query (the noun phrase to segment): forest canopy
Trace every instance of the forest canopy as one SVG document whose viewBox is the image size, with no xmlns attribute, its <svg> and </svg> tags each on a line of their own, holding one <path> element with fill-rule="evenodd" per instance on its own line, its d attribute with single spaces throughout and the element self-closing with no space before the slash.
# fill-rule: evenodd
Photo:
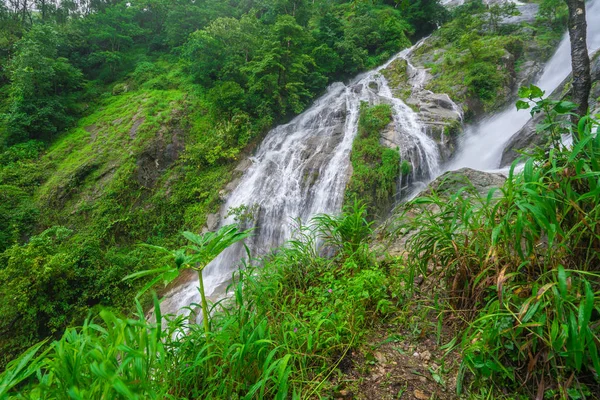
<svg viewBox="0 0 600 400">
<path fill-rule="evenodd" d="M 280 1 L 169 1 L 159 0 L 127 1 L 85 1 L 9 0 L 0 5 L 0 88 L 6 100 L 2 104 L 2 138 L 5 146 L 32 139 L 49 140 L 72 124 L 75 118 L 85 112 L 88 103 L 116 82 L 123 82 L 128 89 L 156 72 L 153 63 L 162 57 L 178 64 L 204 89 L 219 115 L 257 118 L 267 125 L 274 121 L 299 112 L 329 83 L 378 64 L 409 43 L 409 39 L 425 34 L 447 17 L 446 10 L 435 1 L 312 1 L 302 0 Z"/>
</svg>

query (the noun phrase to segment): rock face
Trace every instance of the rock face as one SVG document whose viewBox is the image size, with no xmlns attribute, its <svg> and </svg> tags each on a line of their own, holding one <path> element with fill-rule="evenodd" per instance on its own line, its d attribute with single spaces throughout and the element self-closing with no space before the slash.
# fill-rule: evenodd
<svg viewBox="0 0 600 400">
<path fill-rule="evenodd" d="M 389 82 L 394 96 L 400 99 L 417 113 L 418 120 L 425 128 L 426 134 L 434 140 L 438 145 L 442 162 L 447 161 L 453 154 L 456 147 L 456 138 L 462 131 L 462 110 L 450 98 L 447 94 L 437 94 L 425 89 L 425 87 L 432 76 L 424 69 L 416 68 L 404 59 L 397 59 L 381 72 Z M 393 147 L 401 145 L 400 143 L 394 143 L 384 132 L 381 143 Z"/>
<path fill-rule="evenodd" d="M 509 165 L 519 157 L 519 151 L 526 152 L 538 146 L 542 145 L 547 141 L 547 136 L 536 133 L 536 125 L 541 124 L 545 117 L 543 114 L 536 114 L 527 124 L 512 137 L 504 150 L 501 161 L 501 166 Z M 592 59 L 591 69 L 592 81 L 594 85 L 590 94 L 590 110 L 596 110 L 600 111 L 598 101 L 600 94 L 600 52 L 597 52 Z M 571 90 L 570 83 L 572 78 L 570 74 L 548 98 L 556 100 L 568 98 Z"/>
<path fill-rule="evenodd" d="M 462 188 L 472 186 L 481 196 L 486 196 L 490 189 L 501 187 L 506 180 L 506 176 L 500 173 L 493 173 L 485 172 L 468 168 L 463 168 L 458 170 L 446 172 L 431 183 L 426 191 L 422 195 L 430 194 L 433 190 L 440 194 L 453 194 Z"/>
<path fill-rule="evenodd" d="M 167 169 L 178 159 L 179 155 L 183 150 L 185 146 L 183 141 L 184 131 L 179 119 L 180 110 L 173 110 L 173 121 L 169 124 L 164 126 L 158 131 L 156 136 L 138 157 L 136 163 L 137 180 L 140 185 L 147 188 L 152 188 L 163 173 Z M 129 132 L 130 137 L 134 138 L 141 123 L 139 118 L 134 117 L 133 125 Z"/>
<path fill-rule="evenodd" d="M 447 197 L 457 193 L 457 191 L 466 187 L 474 189 L 478 194 L 484 198 L 486 197 L 490 189 L 501 187 L 506 180 L 505 176 L 499 173 L 491 173 L 475 170 L 468 168 L 464 168 L 459 170 L 445 173 L 430 183 L 427 187 L 418 197 L 430 195 L 434 191 L 439 195 L 443 197 Z M 379 233 L 383 233 L 383 237 L 388 235 L 385 233 L 397 232 L 402 223 L 398 218 L 405 211 L 403 205 L 399 205 L 389 218 L 379 227 Z M 411 231 L 399 236 L 395 236 L 394 240 L 388 244 L 387 250 L 389 255 L 396 256 L 403 256 L 406 252 L 406 243 L 415 232 Z M 404 215 L 409 218 L 414 217 L 413 210 Z M 498 197 L 501 193 L 497 190 L 495 194 Z M 469 192 L 465 190 L 464 195 L 467 196 Z"/>
</svg>

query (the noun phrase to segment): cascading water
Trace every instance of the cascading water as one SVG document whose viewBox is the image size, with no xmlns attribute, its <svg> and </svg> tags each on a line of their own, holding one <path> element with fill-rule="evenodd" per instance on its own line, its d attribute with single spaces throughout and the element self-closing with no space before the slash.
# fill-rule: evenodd
<svg viewBox="0 0 600 400">
<path fill-rule="evenodd" d="M 276 127 L 268 134 L 251 160 L 252 164 L 242 177 L 240 182 L 229 196 L 221 211 L 222 224 L 233 223 L 233 217 L 228 215 L 230 210 L 242 207 L 252 211 L 255 230 L 252 237 L 246 243 L 254 255 L 263 254 L 280 245 L 291 236 L 295 218 L 305 222 L 319 213 L 337 214 L 340 210 L 343 202 L 345 188 L 350 172 L 350 153 L 357 130 L 361 101 L 373 104 L 386 103 L 392 106 L 396 142 L 401 144 L 401 158 L 410 162 L 414 166 L 412 174 L 414 180 L 429 180 L 439 173 L 440 156 L 438 146 L 426 133 L 415 112 L 400 100 L 394 97 L 388 83 L 380 71 L 398 58 L 406 58 L 412 49 L 406 49 L 382 66 L 359 76 L 349 84 L 335 83 L 310 108 L 287 124 Z M 244 256 L 244 248 L 240 245 L 226 250 L 203 271 L 204 282 L 207 294 L 219 294 L 219 287 L 229 280 L 237 265 Z M 180 313 L 182 308 L 199 302 L 196 276 L 192 277 L 166 294 L 161 306 L 162 313 Z M 413 85 L 422 84 L 417 73 L 413 75 Z"/>
<path fill-rule="evenodd" d="M 401 158 L 412 164 L 411 180 L 425 183 L 441 174 L 439 145 L 429 137 L 417 113 L 395 96 L 380 71 L 399 58 L 406 60 L 410 83 L 415 91 L 423 91 L 425 71 L 412 66 L 408 59 L 413 47 L 400 53 L 383 66 L 359 76 L 349 84 L 336 83 L 306 111 L 287 124 L 273 129 L 264 140 L 239 184 L 229 196 L 221 211 L 222 224 L 234 222 L 228 210 L 245 206 L 254 211 L 254 236 L 247 243 L 255 255 L 264 253 L 281 244 L 290 237 L 295 218 L 305 222 L 318 213 L 338 213 L 342 205 L 345 187 L 350 173 L 349 156 L 357 130 L 360 105 L 363 101 L 373 104 L 386 103 L 392 105 L 395 141 L 400 144 Z M 530 119 L 527 112 L 517 112 L 513 105 L 505 110 L 475 126 L 468 127 L 457 154 L 447 169 L 466 167 L 485 170 L 497 168 L 505 143 Z M 228 281 L 244 253 L 242 245 L 226 251 L 204 270 L 206 293 L 220 294 L 219 287 Z M 562 42 L 536 84 L 549 93 L 561 83 L 570 71 L 569 41 L 567 36 Z M 181 313 L 182 308 L 199 302 L 196 277 L 192 276 L 170 291 L 165 297 L 161 306 L 163 313 Z M 600 0 L 594 0 L 588 7 L 588 42 L 591 48 L 600 47 Z M 458 107 L 451 104 L 457 114 L 462 113 Z"/>
<path fill-rule="evenodd" d="M 502 153 L 511 137 L 521 129 L 530 120 L 530 113 L 526 110 L 518 111 L 512 103 L 504 110 L 476 124 L 466 128 L 464 137 L 459 146 L 459 150 L 452 162 L 447 165 L 446 170 L 454 170 L 465 167 L 481 170 L 493 170 L 499 168 Z M 542 74 L 535 84 L 548 94 L 555 90 L 571 71 L 570 45 L 568 32 L 561 42 L 554 55 L 546 65 Z M 600 48 L 600 0 L 594 0 L 587 5 L 586 15 L 588 26 L 588 48 L 592 51 Z"/>
</svg>

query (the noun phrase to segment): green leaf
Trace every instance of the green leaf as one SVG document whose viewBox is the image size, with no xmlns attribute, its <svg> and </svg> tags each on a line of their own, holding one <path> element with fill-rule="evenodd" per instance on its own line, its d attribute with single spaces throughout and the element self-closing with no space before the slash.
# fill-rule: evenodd
<svg viewBox="0 0 600 400">
<path fill-rule="evenodd" d="M 534 85 L 530 85 L 530 98 L 541 98 L 543 97 L 545 92 L 538 87 Z"/>
<path fill-rule="evenodd" d="M 566 301 L 567 295 L 567 276 L 564 268 L 562 265 L 558 267 L 558 285 L 562 299 Z"/>
<path fill-rule="evenodd" d="M 0 399 L 3 399 L 11 389 L 35 373 L 37 369 L 41 366 L 41 361 L 48 351 L 48 349 L 34 359 L 34 357 L 41 347 L 45 345 L 46 339 L 30 348 L 15 360 L 9 363 L 5 371 L 0 376 Z"/>
<path fill-rule="evenodd" d="M 520 87 L 518 91 L 518 96 L 521 98 L 528 99 L 531 95 L 531 89 L 528 87 Z"/>
<path fill-rule="evenodd" d="M 560 114 L 563 114 L 568 113 L 576 109 L 577 108 L 577 104 L 567 101 L 559 101 L 554 107 L 554 111 Z"/>
<path fill-rule="evenodd" d="M 170 271 L 174 268 L 169 266 L 163 266 L 165 267 L 155 268 L 155 269 L 139 271 L 128 275 L 121 279 L 123 280 L 123 281 L 132 279 L 136 279 L 141 278 L 146 276 L 162 274 L 166 272 Z"/>
<path fill-rule="evenodd" d="M 581 335 L 586 331 L 589 323 L 594 306 L 594 294 L 591 286 L 589 282 L 585 280 L 585 299 L 580 305 L 580 325 L 579 327 Z"/>
<path fill-rule="evenodd" d="M 519 100 L 516 102 L 516 106 L 517 110 L 522 110 L 529 109 L 530 107 L 529 103 L 525 101 L 521 100 Z"/>
</svg>

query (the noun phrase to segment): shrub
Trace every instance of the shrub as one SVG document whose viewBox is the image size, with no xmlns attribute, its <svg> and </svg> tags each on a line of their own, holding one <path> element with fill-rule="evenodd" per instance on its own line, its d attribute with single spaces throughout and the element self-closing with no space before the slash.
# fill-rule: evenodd
<svg viewBox="0 0 600 400">
<path fill-rule="evenodd" d="M 532 112 L 547 112 L 547 118 L 538 131 L 548 136 L 552 147 L 538 150 L 525 161 L 522 173 L 515 172 L 517 161 L 513 164 L 506 182 L 496 195 L 494 189 L 484 198 L 469 186 L 452 195 L 434 192 L 409 204 L 405 213 L 415 216 L 412 220 L 406 219 L 407 227 L 417 231 L 409 240 L 412 273 L 440 277 L 448 306 L 457 311 L 467 324 L 462 341 L 464 356 L 462 369 L 473 373 L 479 386 L 484 379 L 516 390 L 522 386 L 534 397 L 535 393 L 576 398 L 598 388 L 600 365 L 597 345 L 600 334 L 600 325 L 596 322 L 599 311 L 597 298 L 600 287 L 600 234 L 600 196 L 600 140 L 598 122 L 589 116 L 583 117 L 578 127 L 571 126 L 565 116 L 575 105 L 566 102 L 542 100 L 539 88 L 531 87 L 520 91 L 528 100 L 519 102 L 519 108 L 527 108 L 533 102 Z M 574 147 L 566 148 L 560 140 L 562 134 L 570 130 L 574 137 Z M 434 273 L 427 273 L 432 265 Z"/>
</svg>

